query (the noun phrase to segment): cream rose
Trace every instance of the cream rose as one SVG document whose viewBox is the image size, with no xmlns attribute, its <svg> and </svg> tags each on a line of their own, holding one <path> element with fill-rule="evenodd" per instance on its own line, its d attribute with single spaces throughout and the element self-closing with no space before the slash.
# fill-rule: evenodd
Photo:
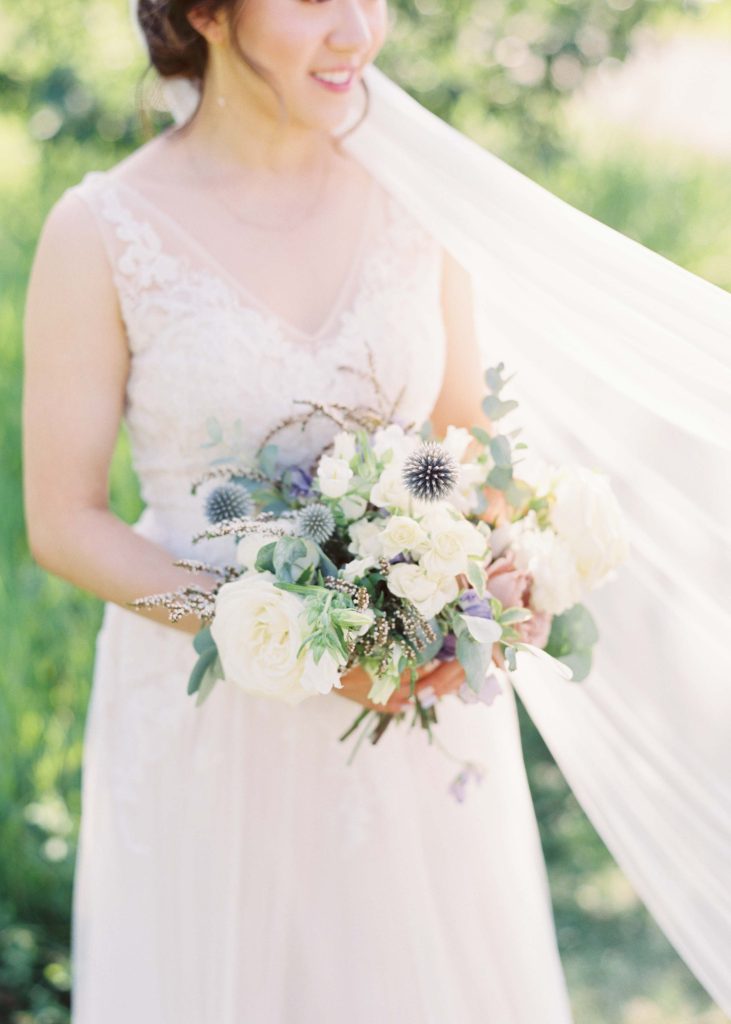
<svg viewBox="0 0 731 1024">
<path fill-rule="evenodd" d="M 363 519 L 353 523 L 349 527 L 350 539 L 349 550 L 361 558 L 371 558 L 378 559 L 381 555 L 381 540 L 382 528 L 378 521 L 370 521 Z"/>
<path fill-rule="evenodd" d="M 389 463 L 382 472 L 378 480 L 370 490 L 370 502 L 376 506 L 388 508 L 393 511 L 409 514 L 413 509 L 412 497 L 402 479 L 403 462 L 400 458 L 393 462 Z"/>
<path fill-rule="evenodd" d="M 567 543 L 551 529 L 538 529 L 534 509 L 511 527 L 511 544 L 516 568 L 528 571 L 532 578 L 530 604 L 533 609 L 551 614 L 560 614 L 581 600 L 583 595 L 583 589 L 573 554 Z"/>
<path fill-rule="evenodd" d="M 580 466 L 566 466 L 559 470 L 554 487 L 555 501 L 550 510 L 551 523 L 557 534 L 565 540 L 574 555 L 578 572 L 585 586 L 591 590 L 605 580 L 609 573 L 628 558 L 629 550 L 626 521 L 606 475 Z"/>
<path fill-rule="evenodd" d="M 420 563 L 431 575 L 466 573 L 470 556 L 485 557 L 490 543 L 484 534 L 460 515 L 450 512 L 448 505 L 438 505 L 424 514 L 419 521 L 428 534 L 429 546 L 420 559 Z"/>
<path fill-rule="evenodd" d="M 320 491 L 324 496 L 332 498 L 340 498 L 347 492 L 348 485 L 354 474 L 346 460 L 323 454 L 319 461 L 317 476 Z"/>
<path fill-rule="evenodd" d="M 406 433 L 400 425 L 390 423 L 387 427 L 376 429 L 371 442 L 371 446 L 377 457 L 382 458 L 389 449 L 392 451 L 394 461 L 402 461 L 421 441 Z"/>
<path fill-rule="evenodd" d="M 335 436 L 333 440 L 333 457 L 350 463 L 356 452 L 356 439 L 354 434 L 348 431 L 340 431 Z"/>
<path fill-rule="evenodd" d="M 454 575 L 433 575 L 427 572 L 423 565 L 401 562 L 391 566 L 387 578 L 388 589 L 396 596 L 404 598 L 412 602 L 423 617 L 428 619 L 433 617 L 448 603 L 456 598 L 460 589 Z"/>
<path fill-rule="evenodd" d="M 276 577 L 271 572 L 249 572 L 221 587 L 216 598 L 215 614 L 210 629 L 218 650 L 225 679 L 234 683 L 250 694 L 280 699 L 293 706 L 316 693 L 327 693 L 339 684 L 337 664 L 331 657 L 324 657 L 316 667 L 308 648 L 298 657 L 297 652 L 305 634 L 306 624 L 302 602 L 296 595 L 275 586 Z"/>
<path fill-rule="evenodd" d="M 416 520 L 407 516 L 395 515 L 389 517 L 380 535 L 381 550 L 383 557 L 389 559 L 401 553 L 413 552 L 416 558 L 428 547 L 428 538 L 426 532 Z"/>
</svg>

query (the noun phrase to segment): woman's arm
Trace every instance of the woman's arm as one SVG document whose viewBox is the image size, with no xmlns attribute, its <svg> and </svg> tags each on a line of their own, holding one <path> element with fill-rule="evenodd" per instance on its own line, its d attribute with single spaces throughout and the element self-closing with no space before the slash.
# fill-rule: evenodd
<svg viewBox="0 0 731 1024">
<path fill-rule="evenodd" d="M 43 568 L 104 600 L 124 606 L 134 598 L 197 583 L 210 589 L 214 577 L 173 566 L 170 552 L 137 534 L 108 509 L 109 470 L 122 416 L 129 365 L 129 352 L 109 264 L 93 216 L 80 198 L 67 193 L 55 204 L 44 223 L 30 274 L 24 321 L 25 364 L 23 402 L 24 495 L 27 535 L 32 556 Z M 198 618 L 187 615 L 173 627 L 193 634 L 201 627 Z M 137 613 L 172 626 L 164 607 Z"/>
<path fill-rule="evenodd" d="M 441 302 L 447 341 L 445 374 L 441 391 L 431 416 L 431 420 L 436 436 L 444 436 L 448 425 L 460 426 L 468 429 L 474 426 L 483 427 L 491 436 L 496 433 L 495 427 L 482 408 L 482 401 L 486 393 L 484 373 L 473 313 L 474 299 L 470 274 L 444 248 Z M 482 518 L 497 526 L 507 519 L 509 510 L 503 492 L 486 486 L 484 490 L 488 503 L 488 507 Z M 467 458 L 480 447 L 475 438 L 468 449 Z"/>
</svg>

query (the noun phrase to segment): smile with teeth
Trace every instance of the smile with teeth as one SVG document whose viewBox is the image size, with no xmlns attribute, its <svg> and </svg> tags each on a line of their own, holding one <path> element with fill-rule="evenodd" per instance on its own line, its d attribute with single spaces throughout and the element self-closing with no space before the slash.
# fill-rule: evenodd
<svg viewBox="0 0 731 1024">
<path fill-rule="evenodd" d="M 321 81 L 335 85 L 345 85 L 349 84 L 355 73 L 351 70 L 344 70 L 335 72 L 313 72 L 312 76 Z"/>
</svg>

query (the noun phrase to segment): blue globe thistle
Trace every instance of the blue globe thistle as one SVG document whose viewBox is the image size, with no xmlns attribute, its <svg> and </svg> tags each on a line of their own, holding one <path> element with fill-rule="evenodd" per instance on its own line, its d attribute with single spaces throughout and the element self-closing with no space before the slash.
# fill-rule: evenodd
<svg viewBox="0 0 731 1024">
<path fill-rule="evenodd" d="M 412 496 L 423 501 L 436 501 L 444 499 L 456 486 L 458 478 L 458 465 L 454 457 L 441 445 L 433 441 L 425 441 L 406 458 L 402 474 L 403 483 Z"/>
<path fill-rule="evenodd" d="M 210 492 L 206 499 L 205 506 L 205 515 L 210 523 L 215 524 L 231 519 L 249 517 L 253 511 L 253 501 L 250 494 L 246 488 L 237 484 L 228 482 L 218 486 Z"/>
<path fill-rule="evenodd" d="M 299 510 L 298 517 L 298 534 L 319 544 L 325 543 L 333 534 L 336 526 L 334 517 L 330 509 L 322 503 L 312 503 Z"/>
</svg>

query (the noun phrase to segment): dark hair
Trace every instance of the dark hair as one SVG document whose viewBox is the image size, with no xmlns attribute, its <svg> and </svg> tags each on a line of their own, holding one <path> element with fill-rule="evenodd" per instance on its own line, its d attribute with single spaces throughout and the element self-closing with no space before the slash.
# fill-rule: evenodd
<svg viewBox="0 0 731 1024">
<path fill-rule="evenodd" d="M 206 40 L 190 23 L 186 15 L 194 8 L 202 9 L 211 16 L 222 8 L 225 12 L 232 44 L 242 61 L 259 77 L 267 83 L 276 95 L 282 113 L 286 120 L 287 112 L 283 99 L 267 76 L 266 71 L 248 56 L 241 46 L 236 29 L 238 20 L 247 0 L 137 0 L 137 18 L 148 47 L 150 63 L 147 70 L 154 69 L 161 78 L 184 76 L 202 84 L 208 61 L 208 45 Z M 365 117 L 369 109 L 370 97 L 367 84 L 361 79 L 366 98 L 365 109 L 359 120 L 339 137 L 350 134 Z M 149 134 L 149 119 L 145 110 L 143 117 L 145 132 Z"/>
</svg>

